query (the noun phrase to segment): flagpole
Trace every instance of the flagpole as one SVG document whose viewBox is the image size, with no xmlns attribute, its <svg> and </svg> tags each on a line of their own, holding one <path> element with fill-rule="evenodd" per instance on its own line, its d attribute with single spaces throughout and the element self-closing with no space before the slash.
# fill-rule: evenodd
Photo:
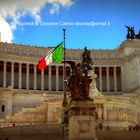
<svg viewBox="0 0 140 140">
<path fill-rule="evenodd" d="M 65 82 L 63 86 L 64 88 L 64 93 L 63 102 L 63 106 L 66 106 L 67 103 L 66 92 Z M 64 61 L 66 60 L 65 57 L 65 50 L 66 50 L 65 46 L 66 42 L 65 44 L 66 36 L 66 29 L 63 29 L 63 33 L 64 43 Z M 66 78 L 66 64 L 64 63 L 64 67 L 63 71 L 64 75 L 64 81 Z"/>
</svg>

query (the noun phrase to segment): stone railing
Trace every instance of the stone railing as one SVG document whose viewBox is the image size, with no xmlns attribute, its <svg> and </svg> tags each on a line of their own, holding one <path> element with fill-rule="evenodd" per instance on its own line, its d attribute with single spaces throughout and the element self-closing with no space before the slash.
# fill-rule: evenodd
<svg viewBox="0 0 140 140">
<path fill-rule="evenodd" d="M 21 56 L 32 57 L 41 57 L 45 55 L 52 47 L 41 47 L 43 48 L 39 47 L 27 46 L 11 44 L 5 43 L 1 43 L 0 46 L 0 53 L 5 54 Z M 90 50 L 91 54 L 91 58 L 94 60 L 119 60 L 124 56 L 116 50 Z M 82 58 L 82 54 L 84 50 L 78 49 L 77 50 L 73 49 L 66 49 L 66 60 L 81 60 Z"/>
</svg>

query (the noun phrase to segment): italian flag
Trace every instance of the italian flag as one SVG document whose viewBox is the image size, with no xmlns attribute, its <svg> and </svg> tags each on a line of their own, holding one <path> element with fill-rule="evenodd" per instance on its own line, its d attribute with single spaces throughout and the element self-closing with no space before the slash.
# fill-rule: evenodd
<svg viewBox="0 0 140 140">
<path fill-rule="evenodd" d="M 54 62 L 62 62 L 63 60 L 62 53 L 63 55 L 63 42 L 58 45 L 53 49 L 48 52 L 48 54 L 47 54 L 39 61 L 38 65 L 38 69 L 41 70 L 42 70 L 51 63 Z"/>
</svg>

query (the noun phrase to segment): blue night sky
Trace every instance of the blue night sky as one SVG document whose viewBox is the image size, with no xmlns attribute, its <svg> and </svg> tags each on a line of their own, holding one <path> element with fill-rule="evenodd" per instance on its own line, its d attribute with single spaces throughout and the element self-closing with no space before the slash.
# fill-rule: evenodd
<svg viewBox="0 0 140 140">
<path fill-rule="evenodd" d="M 72 6 L 66 7 L 60 6 L 58 11 L 50 15 L 50 10 L 52 6 L 51 4 L 47 4 L 41 9 L 39 14 L 41 18 L 41 22 L 45 22 L 49 23 L 56 22 L 60 24 L 60 22 L 74 22 L 72 23 L 81 22 L 104 22 L 111 23 L 104 26 L 99 25 L 97 26 L 78 26 L 74 25 L 70 26 L 59 26 L 61 25 L 53 26 L 49 26 L 45 25 L 45 26 L 40 25 L 35 26 L 27 25 L 25 26 L 17 25 L 15 30 L 13 30 L 13 34 L 14 38 L 12 41 L 13 43 L 20 44 L 39 46 L 55 46 L 60 43 L 63 39 L 63 34 L 62 29 L 66 27 L 66 48 L 74 48 L 79 49 L 77 48 L 83 49 L 86 44 L 88 49 L 114 49 L 118 47 L 118 45 L 122 43 L 126 38 L 127 29 L 123 26 L 127 25 L 130 26 L 135 26 L 135 33 L 138 33 L 140 26 L 140 1 L 138 0 L 80 0 L 74 0 Z M 27 14 L 19 19 L 20 23 L 31 23 L 31 22 L 35 23 L 35 19 L 29 14 Z M 12 20 L 8 16 L 7 20 L 10 25 Z"/>
</svg>

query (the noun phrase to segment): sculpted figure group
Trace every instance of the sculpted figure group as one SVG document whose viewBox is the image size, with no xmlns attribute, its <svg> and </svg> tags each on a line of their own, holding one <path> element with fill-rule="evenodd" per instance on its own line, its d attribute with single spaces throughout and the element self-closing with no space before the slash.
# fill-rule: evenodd
<svg viewBox="0 0 140 140">
<path fill-rule="evenodd" d="M 90 85 L 92 81 L 90 74 L 89 76 L 89 71 L 92 70 L 91 63 L 92 65 L 92 61 L 90 57 L 90 50 L 89 52 L 85 46 L 85 50 L 82 56 L 82 63 L 78 63 L 76 66 L 76 63 L 72 61 L 65 61 L 62 63 L 66 63 L 70 64 L 72 72 L 71 73 L 70 77 L 66 80 L 65 81 L 66 84 L 70 92 L 70 96 L 71 100 L 85 100 L 90 99 L 89 96 Z"/>
<path fill-rule="evenodd" d="M 126 38 L 129 39 L 140 39 L 140 29 L 138 34 L 135 34 L 134 27 L 125 26 L 127 29 L 127 33 Z"/>
</svg>

